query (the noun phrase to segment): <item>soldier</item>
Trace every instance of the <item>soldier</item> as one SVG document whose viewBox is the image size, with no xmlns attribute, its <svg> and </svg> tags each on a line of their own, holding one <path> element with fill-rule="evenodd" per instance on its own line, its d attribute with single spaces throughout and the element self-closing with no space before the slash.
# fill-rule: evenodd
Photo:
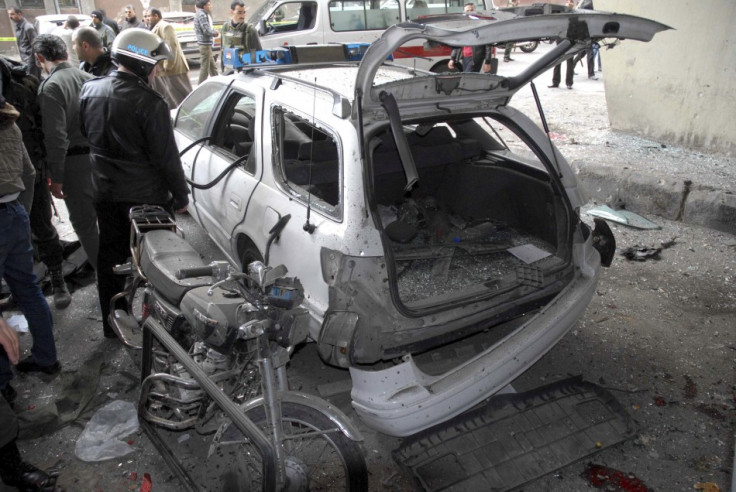
<svg viewBox="0 0 736 492">
<path fill-rule="evenodd" d="M 223 24 L 221 31 L 222 48 L 239 48 L 245 52 L 250 52 L 252 60 L 254 52 L 262 49 L 257 31 L 254 26 L 250 25 L 245 22 L 246 9 L 243 0 L 234 0 L 231 4 L 231 20 Z M 224 70 L 224 57 L 221 56 L 221 70 Z"/>
</svg>

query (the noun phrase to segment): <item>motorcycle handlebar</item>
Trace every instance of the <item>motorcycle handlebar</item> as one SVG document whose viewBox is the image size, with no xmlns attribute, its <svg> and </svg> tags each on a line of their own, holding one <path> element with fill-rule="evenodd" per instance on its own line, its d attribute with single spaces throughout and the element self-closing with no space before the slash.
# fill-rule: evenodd
<svg viewBox="0 0 736 492">
<path fill-rule="evenodd" d="M 206 276 L 213 276 L 213 265 L 208 265 L 200 267 L 185 268 L 181 269 L 176 272 L 176 278 L 179 280 L 190 278 Z"/>
</svg>

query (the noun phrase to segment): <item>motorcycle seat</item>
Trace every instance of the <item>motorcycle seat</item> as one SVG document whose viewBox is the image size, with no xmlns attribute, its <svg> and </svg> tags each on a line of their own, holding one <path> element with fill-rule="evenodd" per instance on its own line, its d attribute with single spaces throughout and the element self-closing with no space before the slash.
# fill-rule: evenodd
<svg viewBox="0 0 736 492">
<path fill-rule="evenodd" d="M 206 265 L 199 255 L 185 239 L 171 231 L 162 230 L 151 230 L 145 234 L 142 242 L 141 269 L 150 282 L 163 297 L 174 305 L 178 305 L 186 293 L 193 288 L 212 284 L 212 278 L 208 276 L 190 278 L 178 280 L 175 275 L 177 271 L 184 268 L 201 267 Z"/>
</svg>

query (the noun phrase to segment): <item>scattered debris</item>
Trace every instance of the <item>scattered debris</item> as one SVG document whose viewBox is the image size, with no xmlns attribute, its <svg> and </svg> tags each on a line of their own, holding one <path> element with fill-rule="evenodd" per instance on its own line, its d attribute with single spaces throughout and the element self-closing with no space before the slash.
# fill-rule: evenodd
<svg viewBox="0 0 736 492">
<path fill-rule="evenodd" d="M 717 405 L 713 404 L 708 405 L 706 404 L 700 404 L 695 407 L 698 411 L 707 416 L 717 420 L 721 420 L 725 421 L 727 417 L 726 416 Z M 724 407 L 723 411 L 727 411 Z"/>
<path fill-rule="evenodd" d="M 144 475 L 141 486 L 140 491 L 141 492 L 151 492 L 152 490 L 152 480 L 150 475 L 147 471 Z"/>
<path fill-rule="evenodd" d="M 676 243 L 676 237 L 674 237 L 670 239 L 665 241 L 662 241 L 660 244 L 663 249 L 666 249 L 675 245 Z"/>
<path fill-rule="evenodd" d="M 654 259 L 659 260 L 662 249 L 661 247 L 651 247 L 636 245 L 626 248 L 621 251 L 622 256 L 633 261 L 644 261 L 648 259 Z"/>
<path fill-rule="evenodd" d="M 101 461 L 126 455 L 136 450 L 129 445 L 117 439 L 130 435 L 139 429 L 137 410 L 133 403 L 120 400 L 115 400 L 98 410 L 89 421 L 77 441 L 74 454 L 83 461 Z"/>
<path fill-rule="evenodd" d="M 11 315 L 7 320 L 7 322 L 10 327 L 14 328 L 16 332 L 23 333 L 29 333 L 29 327 L 28 322 L 24 315 L 20 314 L 20 315 Z"/>
<path fill-rule="evenodd" d="M 692 487 L 696 490 L 701 490 L 705 492 L 721 492 L 720 487 L 716 484 L 712 482 L 698 482 Z"/>
<path fill-rule="evenodd" d="M 660 242 L 660 247 L 650 246 L 642 246 L 637 244 L 633 246 L 621 250 L 621 254 L 629 260 L 638 261 L 644 261 L 648 259 L 654 259 L 659 260 L 661 251 L 671 247 L 676 244 L 676 237 Z"/>
<path fill-rule="evenodd" d="M 593 487 L 608 490 L 619 490 L 623 492 L 650 492 L 650 489 L 638 478 L 630 473 L 625 473 L 599 464 L 588 463 L 584 471 L 581 476 L 589 482 Z"/>
<path fill-rule="evenodd" d="M 614 256 L 616 247 L 616 243 L 615 238 L 610 228 L 605 220 L 596 217 L 594 219 L 595 227 L 593 233 L 593 245 L 600 255 L 601 259 L 601 265 L 605 267 L 610 266 Z"/>
<path fill-rule="evenodd" d="M 625 210 L 615 210 L 606 205 L 601 205 L 590 209 L 587 213 L 589 215 L 632 227 L 639 229 L 660 229 L 661 227 L 638 214 Z"/>
<path fill-rule="evenodd" d="M 698 392 L 696 383 L 687 375 L 684 375 L 685 383 L 684 392 L 683 390 L 683 395 L 685 399 L 693 399 L 697 396 Z"/>
</svg>

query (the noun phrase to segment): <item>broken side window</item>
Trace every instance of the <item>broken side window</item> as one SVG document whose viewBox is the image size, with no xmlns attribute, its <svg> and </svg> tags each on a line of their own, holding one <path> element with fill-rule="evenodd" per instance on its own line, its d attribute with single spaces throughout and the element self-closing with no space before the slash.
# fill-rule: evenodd
<svg viewBox="0 0 736 492">
<path fill-rule="evenodd" d="M 290 193 L 301 201 L 309 203 L 314 209 L 337 218 L 341 217 L 342 189 L 342 165 L 337 137 L 330 131 L 309 120 L 283 108 L 273 108 L 274 133 L 274 158 L 275 174 Z"/>
</svg>

